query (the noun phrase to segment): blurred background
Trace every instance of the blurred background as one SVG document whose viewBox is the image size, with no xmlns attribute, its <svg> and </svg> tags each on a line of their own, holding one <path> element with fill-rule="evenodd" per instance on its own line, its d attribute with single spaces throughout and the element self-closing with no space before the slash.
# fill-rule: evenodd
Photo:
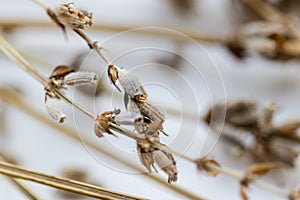
<svg viewBox="0 0 300 200">
<path fill-rule="evenodd" d="M 106 0 L 98 1 L 90 0 L 74 2 L 78 8 L 93 12 L 93 26 L 85 32 L 103 47 L 103 51 L 113 63 L 130 71 L 137 76 L 145 88 L 151 101 L 164 109 L 167 116 L 164 128 L 170 137 L 161 136 L 161 141 L 177 151 L 196 158 L 210 153 L 220 164 L 243 171 L 255 162 L 250 156 L 237 156 L 233 153 L 234 147 L 227 142 L 219 141 L 219 134 L 209 128 L 202 119 L 213 105 L 239 99 L 247 99 L 255 101 L 261 110 L 267 101 L 276 101 L 278 108 L 274 117 L 274 124 L 281 124 L 292 119 L 299 120 L 300 79 L 299 58 L 295 57 L 282 60 L 265 57 L 252 50 L 246 58 L 240 59 L 230 52 L 224 41 L 240 27 L 250 22 L 262 19 L 239 1 L 223 0 L 167 0 L 163 1 L 151 0 L 140 1 L 136 0 Z M 85 181 L 111 189 L 153 199 L 188 199 L 158 184 L 135 171 L 96 151 L 83 142 L 79 143 L 64 136 L 58 130 L 23 112 L 15 106 L 0 100 L 0 151 L 5 155 L 13 158 L 20 166 L 50 174 L 71 177 L 74 173 Z M 65 38 L 62 30 L 53 24 L 44 10 L 31 1 L 17 0 L 6 1 L 1 0 L 0 13 L 0 30 L 2 35 L 34 66 L 48 77 L 57 65 L 68 65 L 83 71 L 94 71 L 102 77 L 97 87 L 87 87 L 69 88 L 66 94 L 92 112 L 100 114 L 105 111 L 117 108 L 124 110 L 123 96 L 110 84 L 105 63 L 93 52 L 89 51 L 87 44 L 69 29 Z M 239 192 L 239 182 L 231 177 L 221 174 L 214 178 L 197 171 L 196 166 L 176 156 L 179 175 L 177 185 L 209 199 L 241 199 Z M 62 126 L 70 127 L 80 138 L 84 138 L 144 169 L 140 163 L 136 151 L 135 142 L 121 136 L 117 138 L 107 135 L 99 140 L 93 132 L 93 121 L 72 109 L 62 102 L 59 107 L 68 115 L 68 120 Z M 0 52 L 0 87 L 13 88 L 20 93 L 19 98 L 27 102 L 29 106 L 47 117 L 44 101 L 44 89 L 40 84 Z M 262 179 L 271 184 L 290 191 L 300 186 L 299 160 L 296 159 L 294 167 L 287 167 L 273 171 Z M 25 182 L 44 199 L 61 199 L 74 198 L 51 188 L 34 183 Z M 6 178 L 0 177 L 0 199 L 27 199 L 7 182 Z M 285 199 L 251 185 L 247 193 L 250 199 Z M 300 8 L 294 1 L 269 1 L 284 12 L 293 12 Z M 44 0 L 50 6 L 54 8 L 58 1 Z M 158 175 L 167 181 L 166 175 L 160 171 Z M 80 199 L 88 199 L 84 197 L 76 197 Z"/>
</svg>

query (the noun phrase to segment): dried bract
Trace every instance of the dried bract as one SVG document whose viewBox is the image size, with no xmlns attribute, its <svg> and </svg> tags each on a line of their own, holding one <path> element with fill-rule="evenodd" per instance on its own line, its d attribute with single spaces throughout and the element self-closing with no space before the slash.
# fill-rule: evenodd
<svg viewBox="0 0 300 200">
<path fill-rule="evenodd" d="M 123 112 L 119 114 L 114 118 L 114 119 L 116 123 L 123 125 L 139 125 L 143 123 L 144 121 L 144 119 L 142 115 L 138 113 L 132 112 Z"/>
<path fill-rule="evenodd" d="M 54 12 L 56 16 L 58 21 L 65 26 L 69 27 L 72 29 L 86 29 L 92 25 L 92 13 L 90 12 L 88 12 L 77 9 L 74 3 L 70 2 L 71 3 L 63 3 L 59 4 L 55 7 Z"/>
<path fill-rule="evenodd" d="M 64 84 L 74 86 L 85 85 L 90 84 L 94 85 L 97 84 L 98 79 L 98 75 L 92 72 L 72 72 L 74 73 L 70 73 L 64 77 Z"/>
<path fill-rule="evenodd" d="M 45 102 L 48 113 L 51 117 L 51 118 L 60 123 L 63 123 L 66 119 L 67 118 L 66 115 L 61 112 L 59 108 L 57 103 L 57 99 L 53 97 L 48 94 L 46 94 L 45 97 Z"/>
<path fill-rule="evenodd" d="M 219 174 L 219 170 L 215 169 L 221 167 L 219 163 L 216 161 L 212 159 L 210 159 L 207 157 L 202 157 L 204 158 L 197 159 L 195 162 L 197 166 L 197 168 L 199 171 L 203 171 L 207 172 L 210 176 L 217 176 Z"/>
<path fill-rule="evenodd" d="M 119 114 L 121 110 L 117 109 L 113 111 L 108 111 L 104 112 L 100 115 L 98 115 L 95 121 L 94 127 L 94 131 L 97 136 L 99 137 L 103 137 L 103 134 L 106 133 L 113 135 L 114 135 L 109 129 L 109 122 L 114 122 L 115 115 Z"/>
<path fill-rule="evenodd" d="M 168 173 L 168 183 L 176 182 L 177 180 L 177 175 L 178 173 L 176 167 L 176 163 L 174 159 L 172 154 L 169 153 L 162 150 L 157 150 L 153 152 L 152 151 L 154 161 L 167 175 Z"/>
</svg>

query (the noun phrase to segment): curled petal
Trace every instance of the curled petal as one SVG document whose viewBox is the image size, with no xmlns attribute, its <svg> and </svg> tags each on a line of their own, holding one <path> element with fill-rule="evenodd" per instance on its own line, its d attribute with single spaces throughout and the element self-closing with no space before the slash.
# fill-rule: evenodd
<svg viewBox="0 0 300 200">
<path fill-rule="evenodd" d="M 51 118 L 60 123 L 63 123 L 66 119 L 67 118 L 66 115 L 61 112 L 56 101 L 57 101 L 57 99 L 52 97 L 48 95 L 46 95 L 45 98 L 45 102 L 48 113 L 51 117 Z"/>
<path fill-rule="evenodd" d="M 64 83 L 68 85 L 76 86 L 89 84 L 93 84 L 93 85 L 97 84 L 98 79 L 98 75 L 92 72 L 74 72 L 69 74 L 64 77 Z"/>
<path fill-rule="evenodd" d="M 69 3 L 66 3 L 58 4 L 56 8 L 54 9 L 54 13 L 55 13 L 58 19 L 57 19 L 60 23 L 73 29 L 86 29 L 92 25 L 92 13 L 90 12 L 88 12 L 77 9 L 73 2 Z"/>
</svg>

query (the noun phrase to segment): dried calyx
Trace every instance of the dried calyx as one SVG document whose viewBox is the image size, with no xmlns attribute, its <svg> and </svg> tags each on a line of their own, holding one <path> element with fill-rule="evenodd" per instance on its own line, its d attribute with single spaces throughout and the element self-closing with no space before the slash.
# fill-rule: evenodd
<svg viewBox="0 0 300 200">
<path fill-rule="evenodd" d="M 52 119 L 60 123 L 63 123 L 67 117 L 61 111 L 58 106 L 57 99 L 58 101 L 59 97 L 56 92 L 56 90 L 68 89 L 67 88 L 67 86 L 91 85 L 96 85 L 98 79 L 98 75 L 94 73 L 90 72 L 77 72 L 73 69 L 67 66 L 57 66 L 53 71 L 49 77 L 49 84 L 45 89 L 45 102 L 47 110 Z"/>
<path fill-rule="evenodd" d="M 295 158 L 299 155 L 295 147 L 299 144 L 300 138 L 297 131 L 300 126 L 300 121 L 290 121 L 278 126 L 273 125 L 273 115 L 276 109 L 276 104 L 272 102 L 267 103 L 262 111 L 259 111 L 255 102 L 247 100 L 239 100 L 228 103 L 227 105 L 215 105 L 210 109 L 205 118 L 206 123 L 210 125 L 212 129 L 218 132 L 222 132 L 222 138 L 223 138 L 232 143 L 243 152 L 249 153 L 258 161 L 279 161 L 293 166 Z"/>
</svg>

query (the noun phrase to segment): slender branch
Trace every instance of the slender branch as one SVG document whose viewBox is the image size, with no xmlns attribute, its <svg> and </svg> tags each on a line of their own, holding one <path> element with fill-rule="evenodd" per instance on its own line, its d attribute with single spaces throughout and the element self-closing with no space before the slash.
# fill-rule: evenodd
<svg viewBox="0 0 300 200">
<path fill-rule="evenodd" d="M 143 200 L 146 198 L 137 197 L 125 194 L 110 190 L 102 188 L 98 186 L 68 179 L 54 176 L 37 172 L 16 166 L 0 160 L 0 173 L 13 177 L 31 181 L 59 189 L 83 195 L 97 198 L 101 199 L 114 200 L 120 199 L 127 200 Z"/>
<path fill-rule="evenodd" d="M 97 30 L 113 32 L 122 32 L 131 30 L 135 29 L 134 32 L 139 34 L 153 37 L 154 36 L 161 37 L 174 40 L 182 40 L 183 38 L 178 37 L 177 33 L 169 31 L 165 31 L 158 28 L 159 29 L 137 29 L 137 27 L 142 27 L 139 25 L 116 25 L 106 24 L 100 23 L 102 24 L 93 24 L 89 31 Z M 175 30 L 183 34 L 188 36 L 194 40 L 199 42 L 216 43 L 222 43 L 224 40 L 220 37 L 214 36 L 211 34 L 199 32 L 199 30 L 195 30 L 191 29 L 174 27 L 167 27 L 171 30 Z M 45 28 L 56 27 L 55 24 L 47 22 L 33 21 L 0 21 L 0 27 L 6 30 L 12 30 L 16 28 Z M 143 27 L 147 27 L 145 24 Z"/>
<path fill-rule="evenodd" d="M 201 200 L 206 199 L 198 195 L 191 192 L 180 186 L 168 184 L 165 180 L 161 178 L 150 173 L 145 172 L 145 171 L 136 165 L 124 158 L 118 156 L 114 154 L 110 151 L 102 147 L 96 143 L 92 142 L 87 139 L 83 137 L 79 138 L 77 133 L 75 133 L 72 129 L 65 126 L 60 126 L 56 123 L 51 120 L 46 116 L 42 114 L 33 108 L 30 104 L 25 102 L 23 97 L 17 92 L 10 89 L 0 88 L 0 97 L 10 104 L 24 112 L 33 117 L 37 120 L 55 129 L 60 133 L 80 143 L 84 143 L 89 147 L 94 149 L 100 153 L 105 155 L 127 167 L 132 168 L 130 169 L 140 172 L 144 176 L 169 189 L 189 199 Z"/>
<path fill-rule="evenodd" d="M 41 198 L 36 194 L 28 187 L 25 185 L 20 181 L 15 179 L 8 176 L 5 176 L 6 179 L 10 182 L 20 191 L 30 200 L 41 200 Z M 3 156 L 1 154 L 0 157 L 0 161 L 7 162 Z"/>
</svg>

